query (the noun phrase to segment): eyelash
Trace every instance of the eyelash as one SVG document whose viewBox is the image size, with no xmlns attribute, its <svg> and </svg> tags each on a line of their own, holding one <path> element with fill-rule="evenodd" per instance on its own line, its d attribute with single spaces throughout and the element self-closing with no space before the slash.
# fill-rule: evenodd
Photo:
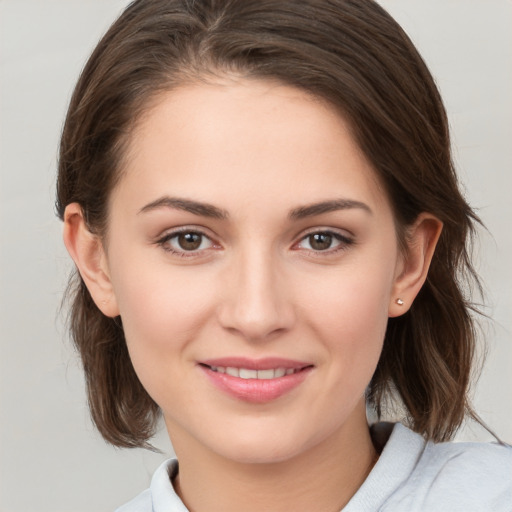
<svg viewBox="0 0 512 512">
<path fill-rule="evenodd" d="M 210 237 L 200 230 L 185 227 L 167 234 L 160 238 L 156 242 L 162 249 L 171 254 L 182 258 L 187 258 L 196 257 L 201 253 L 216 246 Z M 319 229 L 307 233 L 301 237 L 299 241 L 294 244 L 294 248 L 314 235 L 325 235 L 330 236 L 339 243 L 336 247 L 323 250 L 304 249 L 309 253 L 315 257 L 329 257 L 347 249 L 355 243 L 355 239 L 328 229 L 323 230 Z M 171 240 L 183 234 L 197 235 L 201 237 L 201 245 L 205 239 L 210 241 L 212 245 L 205 249 L 197 249 L 188 251 L 183 249 L 179 250 L 174 249 L 168 245 Z"/>
<path fill-rule="evenodd" d="M 351 246 L 355 244 L 355 240 L 348 236 L 332 230 L 326 229 L 319 229 L 306 233 L 294 246 L 294 247 L 307 240 L 314 235 L 326 235 L 332 237 L 332 239 L 338 242 L 337 246 L 323 250 L 306 249 L 308 253 L 315 257 L 326 257 L 333 256 L 342 251 L 346 250 Z"/>
<path fill-rule="evenodd" d="M 198 249 L 189 251 L 185 250 L 177 250 L 172 248 L 169 244 L 171 240 L 176 238 L 181 235 L 197 235 L 201 237 L 201 245 L 205 239 L 211 241 L 212 247 L 216 245 L 211 240 L 212 239 L 200 230 L 191 228 L 184 227 L 184 228 L 179 229 L 165 235 L 156 241 L 156 244 L 160 246 L 165 251 L 179 257 L 184 258 L 197 257 L 198 254 L 208 249 Z"/>
</svg>

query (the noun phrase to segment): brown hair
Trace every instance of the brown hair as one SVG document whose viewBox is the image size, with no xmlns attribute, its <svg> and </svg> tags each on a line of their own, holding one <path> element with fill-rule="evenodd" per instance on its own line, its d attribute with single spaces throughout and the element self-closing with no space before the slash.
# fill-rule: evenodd
<svg viewBox="0 0 512 512">
<path fill-rule="evenodd" d="M 405 231 L 421 212 L 430 212 L 445 224 L 426 283 L 408 313 L 389 320 L 383 351 L 367 395 L 379 414 L 388 397 L 397 396 L 402 400 L 412 429 L 435 441 L 450 439 L 467 414 L 475 418 L 467 398 L 475 341 L 471 307 L 462 290 L 471 282 L 479 284 L 468 255 L 469 243 L 477 218 L 460 193 L 452 161 L 446 114 L 436 85 L 420 55 L 398 24 L 373 0 L 136 0 L 122 13 L 97 46 L 84 69 L 73 94 L 62 135 L 57 190 L 57 212 L 62 220 L 66 204 L 79 202 L 90 230 L 100 236 L 105 235 L 108 197 L 119 178 L 125 145 L 137 120 L 159 94 L 186 83 L 228 73 L 257 78 L 270 78 L 303 89 L 331 103 L 351 125 L 356 141 L 381 178 L 394 210 L 399 238 L 404 242 Z M 138 381 L 127 351 L 121 320 L 105 317 L 95 305 L 80 275 L 76 273 L 69 292 L 72 301 L 70 329 L 84 365 L 91 414 L 104 439 L 117 446 L 147 446 L 160 410 Z"/>
</svg>

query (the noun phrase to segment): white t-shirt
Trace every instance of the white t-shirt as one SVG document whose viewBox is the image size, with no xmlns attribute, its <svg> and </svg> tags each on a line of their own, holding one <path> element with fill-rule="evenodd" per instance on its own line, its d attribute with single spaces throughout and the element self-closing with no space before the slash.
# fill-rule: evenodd
<svg viewBox="0 0 512 512">
<path fill-rule="evenodd" d="M 483 443 L 438 443 L 426 442 L 422 437 L 401 424 L 377 424 L 373 431 L 377 442 L 384 444 L 380 458 L 363 484 L 341 512 L 512 512 L 512 447 Z M 175 492 L 171 481 L 178 471 L 178 461 L 170 458 L 155 471 L 150 488 L 115 512 L 189 512 Z"/>
</svg>

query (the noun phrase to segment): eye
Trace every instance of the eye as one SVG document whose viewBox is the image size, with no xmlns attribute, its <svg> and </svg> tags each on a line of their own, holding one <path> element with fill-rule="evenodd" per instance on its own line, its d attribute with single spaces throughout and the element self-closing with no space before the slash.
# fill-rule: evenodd
<svg viewBox="0 0 512 512">
<path fill-rule="evenodd" d="M 299 242 L 298 247 L 304 249 L 316 252 L 329 251 L 334 251 L 345 248 L 353 243 L 353 240 L 338 233 L 327 231 L 316 231 L 318 232 L 311 233 L 306 236 Z"/>
<path fill-rule="evenodd" d="M 158 241 L 158 244 L 162 246 L 167 251 L 181 255 L 185 255 L 185 253 L 193 253 L 211 248 L 214 244 L 207 236 L 200 232 L 188 230 L 168 234 Z"/>
</svg>

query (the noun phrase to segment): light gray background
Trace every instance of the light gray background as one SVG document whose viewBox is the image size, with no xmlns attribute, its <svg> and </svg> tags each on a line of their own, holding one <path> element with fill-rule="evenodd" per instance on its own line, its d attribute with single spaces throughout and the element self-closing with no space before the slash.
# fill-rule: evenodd
<svg viewBox="0 0 512 512">
<path fill-rule="evenodd" d="M 128 1 L 124 0 L 0 0 L 0 131 L 0 341 L 0 512 L 111 511 L 146 487 L 154 467 L 167 456 L 109 448 L 93 430 L 88 417 L 80 368 L 67 340 L 58 310 L 70 263 L 61 242 L 61 226 L 53 214 L 56 156 L 59 134 L 72 87 L 93 45 Z M 420 49 L 437 80 L 446 102 L 453 130 L 456 160 L 471 203 L 477 207 L 492 236 L 483 234 L 478 266 L 487 284 L 489 306 L 486 310 L 495 320 L 484 325 L 490 353 L 474 399 L 479 413 L 505 440 L 512 441 L 512 209 L 511 193 L 512 59 L 512 2 L 508 0 L 382 0 L 382 4 L 398 19 Z M 490 439 L 479 429 L 466 429 L 458 437 L 462 439 Z M 167 452 L 171 449 L 163 431 L 155 443 Z"/>
</svg>

